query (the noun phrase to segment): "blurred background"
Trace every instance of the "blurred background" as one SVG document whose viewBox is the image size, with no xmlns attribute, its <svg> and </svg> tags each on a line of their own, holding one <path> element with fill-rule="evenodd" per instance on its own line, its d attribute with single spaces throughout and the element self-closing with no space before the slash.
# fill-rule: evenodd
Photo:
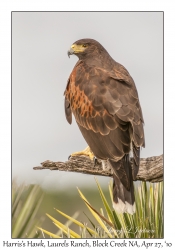
<svg viewBox="0 0 175 250">
<path fill-rule="evenodd" d="M 67 84 L 67 80 L 77 60 L 76 56 L 67 57 L 67 51 L 75 40 L 86 38 L 91 38 L 100 42 L 114 59 L 126 67 L 136 83 L 145 122 L 145 128 L 146 147 L 141 152 L 142 158 L 163 154 L 163 16 L 162 12 L 12 12 L 12 19 L 12 177 L 16 179 L 16 183 L 39 184 L 52 197 L 55 204 L 48 199 L 43 207 L 45 212 L 48 204 L 52 207 L 57 206 L 61 209 L 62 203 L 66 204 L 68 210 L 74 210 L 73 204 L 76 204 L 77 191 L 76 187 L 88 192 L 90 197 L 94 200 L 96 185 L 93 176 L 80 174 L 46 170 L 34 171 L 33 168 L 45 160 L 60 161 L 66 161 L 71 153 L 85 148 L 86 144 L 74 119 L 71 126 L 66 122 L 64 111 L 64 99 L 63 94 Z M 107 191 L 110 178 L 104 177 L 97 177 L 101 185 Z M 64 194 L 64 202 L 59 198 Z"/>
</svg>

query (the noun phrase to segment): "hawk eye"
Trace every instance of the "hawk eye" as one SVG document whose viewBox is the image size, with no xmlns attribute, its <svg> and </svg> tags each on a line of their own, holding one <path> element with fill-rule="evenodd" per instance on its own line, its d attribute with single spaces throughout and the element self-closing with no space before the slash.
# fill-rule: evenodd
<svg viewBox="0 0 175 250">
<path fill-rule="evenodd" d="M 87 45 L 85 44 L 81 45 L 84 47 L 87 47 Z"/>
</svg>

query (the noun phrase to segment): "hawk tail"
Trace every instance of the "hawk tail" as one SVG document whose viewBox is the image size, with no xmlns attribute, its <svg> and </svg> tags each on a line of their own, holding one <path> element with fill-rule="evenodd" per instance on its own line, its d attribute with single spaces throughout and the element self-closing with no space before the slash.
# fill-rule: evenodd
<svg viewBox="0 0 175 250">
<path fill-rule="evenodd" d="M 134 214 L 135 212 L 135 206 L 134 189 L 132 175 L 132 173 L 129 161 L 126 162 L 124 158 L 117 162 L 110 161 L 111 164 L 114 171 L 113 178 L 113 207 L 117 213 L 123 213 L 125 212 L 130 214 Z M 125 165 L 121 168 L 121 167 L 122 165 Z"/>
</svg>

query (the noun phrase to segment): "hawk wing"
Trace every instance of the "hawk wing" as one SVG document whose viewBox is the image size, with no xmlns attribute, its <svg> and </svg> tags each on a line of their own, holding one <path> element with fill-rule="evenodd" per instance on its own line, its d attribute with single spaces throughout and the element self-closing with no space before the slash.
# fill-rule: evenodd
<svg viewBox="0 0 175 250">
<path fill-rule="evenodd" d="M 120 68 L 109 71 L 95 67 L 90 67 L 82 61 L 79 61 L 74 68 L 69 78 L 65 93 L 65 111 L 68 122 L 71 123 L 72 119 L 72 112 L 85 139 L 96 157 L 103 159 L 109 159 L 115 161 L 119 161 L 124 155 L 129 153 L 132 145 L 135 164 L 135 168 L 134 172 L 137 172 L 139 165 L 140 154 L 139 156 L 140 146 L 144 147 L 145 143 L 144 144 L 143 118 L 136 88 L 133 80 L 124 67 L 120 65 Z"/>
</svg>

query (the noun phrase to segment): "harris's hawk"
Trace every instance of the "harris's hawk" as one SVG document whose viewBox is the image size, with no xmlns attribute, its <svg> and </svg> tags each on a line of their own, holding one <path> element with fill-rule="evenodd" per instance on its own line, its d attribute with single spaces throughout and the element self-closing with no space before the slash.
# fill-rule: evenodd
<svg viewBox="0 0 175 250">
<path fill-rule="evenodd" d="M 120 64 L 114 60 L 100 43 L 92 39 L 82 39 L 74 42 L 67 54 L 70 55 L 75 54 L 79 59 L 74 68 L 69 78 L 65 92 L 65 112 L 67 120 L 71 125 L 72 119 L 72 112 L 74 116 L 81 132 L 91 150 L 96 157 L 109 163 L 113 170 L 113 206 L 116 211 L 120 213 L 127 212 L 131 214 L 135 213 L 135 207 L 133 181 L 138 173 L 140 158 L 140 148 L 145 146 L 143 125 L 144 121 L 136 87 L 134 82 L 128 71 Z M 133 168 L 131 168 L 129 157 L 131 150 L 133 153 Z"/>
</svg>

